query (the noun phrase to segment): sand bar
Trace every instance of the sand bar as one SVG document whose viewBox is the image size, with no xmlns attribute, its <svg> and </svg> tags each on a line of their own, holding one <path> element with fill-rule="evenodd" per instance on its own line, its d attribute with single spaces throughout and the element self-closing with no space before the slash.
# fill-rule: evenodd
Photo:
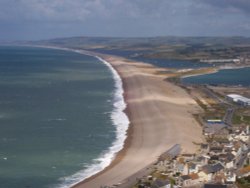
<svg viewBox="0 0 250 188">
<path fill-rule="evenodd" d="M 171 83 L 164 80 L 166 76 L 154 74 L 158 69 L 148 64 L 140 63 L 130 62 L 122 58 L 111 56 L 100 56 L 114 67 L 122 78 L 125 92 L 125 97 L 127 104 L 126 112 L 131 122 L 127 138 L 124 149 L 120 152 L 110 166 L 100 173 L 72 187 L 75 188 L 99 188 L 102 186 L 110 186 L 118 183 L 155 161 L 159 156 L 175 144 L 181 144 L 183 152 L 190 153 L 195 152 L 197 148 L 193 143 L 197 143 L 202 142 L 202 130 L 191 114 L 201 110 L 196 103 L 183 89 Z"/>
</svg>

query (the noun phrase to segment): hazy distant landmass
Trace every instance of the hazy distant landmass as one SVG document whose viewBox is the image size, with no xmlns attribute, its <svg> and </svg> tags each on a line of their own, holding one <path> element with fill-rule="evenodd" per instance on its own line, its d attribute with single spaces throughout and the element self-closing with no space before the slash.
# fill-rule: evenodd
<svg viewBox="0 0 250 188">
<path fill-rule="evenodd" d="M 17 42 L 21 44 L 46 45 L 72 48 L 90 50 L 110 54 L 114 54 L 131 58 L 137 57 L 137 58 L 160 59 L 168 59 L 191 60 L 199 61 L 202 60 L 231 59 L 240 58 L 243 63 L 249 62 L 250 52 L 250 38 L 246 37 L 183 37 L 170 36 L 166 37 L 137 38 L 124 38 L 102 37 L 82 37 L 60 38 L 48 40 Z"/>
</svg>

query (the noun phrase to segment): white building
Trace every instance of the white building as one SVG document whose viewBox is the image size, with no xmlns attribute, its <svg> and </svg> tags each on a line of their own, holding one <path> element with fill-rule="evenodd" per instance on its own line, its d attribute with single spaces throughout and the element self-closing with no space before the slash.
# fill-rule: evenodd
<svg viewBox="0 0 250 188">
<path fill-rule="evenodd" d="M 243 106 L 250 106 L 250 99 L 242 96 L 240 95 L 234 94 L 230 94 L 225 97 L 229 100 L 239 104 Z"/>
</svg>

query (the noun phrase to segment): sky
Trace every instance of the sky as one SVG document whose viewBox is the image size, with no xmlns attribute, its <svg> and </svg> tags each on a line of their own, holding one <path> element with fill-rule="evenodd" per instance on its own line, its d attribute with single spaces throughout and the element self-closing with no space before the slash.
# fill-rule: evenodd
<svg viewBox="0 0 250 188">
<path fill-rule="evenodd" d="M 35 40 L 76 36 L 97 36 L 120 37 L 130 37 L 175 36 L 246 36 L 250 37 L 250 0 L 0 0 L 0 41 L 11 40 Z"/>
</svg>

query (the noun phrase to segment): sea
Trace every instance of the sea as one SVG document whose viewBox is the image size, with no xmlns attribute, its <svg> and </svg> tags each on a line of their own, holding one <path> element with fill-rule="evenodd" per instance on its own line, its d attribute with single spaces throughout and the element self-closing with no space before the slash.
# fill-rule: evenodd
<svg viewBox="0 0 250 188">
<path fill-rule="evenodd" d="M 123 96 L 122 82 L 115 70 L 106 62 L 100 58 L 88 56 L 75 52 L 62 50 L 31 47 L 9 46 L 0 46 L 0 162 L 0 188 L 66 188 L 100 171 L 110 164 L 115 155 L 123 146 L 125 135 L 129 122 L 127 117 L 123 112 L 126 106 Z"/>
<path fill-rule="evenodd" d="M 246 68 L 230 69 L 222 69 L 215 73 L 202 75 L 186 77 L 182 79 L 182 82 L 185 84 L 201 84 L 218 85 L 237 86 L 241 86 L 250 87 L 250 67 L 244 67 Z"/>
</svg>

